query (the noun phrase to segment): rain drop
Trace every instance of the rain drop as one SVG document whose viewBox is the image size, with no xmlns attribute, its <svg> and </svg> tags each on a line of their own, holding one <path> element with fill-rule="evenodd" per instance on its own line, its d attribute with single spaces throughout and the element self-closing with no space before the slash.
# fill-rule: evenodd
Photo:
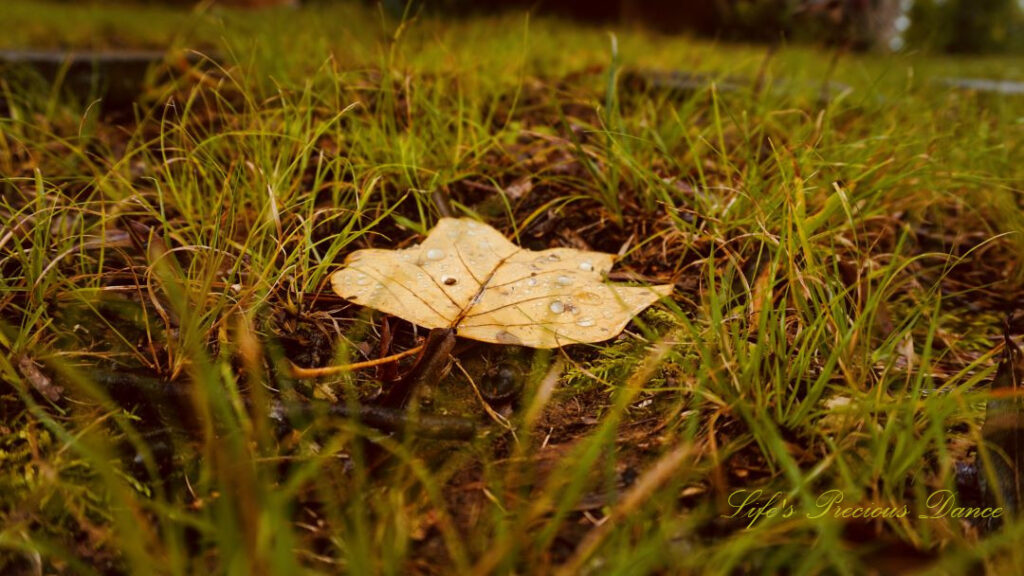
<svg viewBox="0 0 1024 576">
<path fill-rule="evenodd" d="M 364 286 L 368 284 L 369 284 L 369 279 L 365 276 L 362 275 L 357 278 L 356 284 L 360 286 Z"/>
<path fill-rule="evenodd" d="M 556 254 L 551 254 L 547 256 L 547 260 L 552 262 L 556 262 L 561 260 L 560 256 Z"/>
<path fill-rule="evenodd" d="M 572 284 L 572 279 L 568 276 L 564 275 L 560 275 L 555 279 L 557 285 L 563 286 L 567 286 Z"/>
<path fill-rule="evenodd" d="M 584 271 L 589 272 L 594 270 L 594 266 L 590 262 L 584 261 L 579 264 L 579 269 Z"/>
<path fill-rule="evenodd" d="M 551 311 L 556 314 L 559 314 L 565 311 L 565 306 L 561 302 L 556 300 L 551 303 L 549 307 Z"/>
<path fill-rule="evenodd" d="M 439 249 L 430 249 L 426 254 L 426 259 L 435 261 L 443 259 L 445 255 L 444 251 Z"/>
<path fill-rule="evenodd" d="M 595 324 L 594 320 L 587 318 L 585 318 L 578 321 L 577 325 L 581 327 L 589 327 L 594 325 Z"/>
<path fill-rule="evenodd" d="M 537 278 L 530 277 L 527 281 L 528 286 L 536 286 L 539 282 L 535 279 Z"/>
</svg>

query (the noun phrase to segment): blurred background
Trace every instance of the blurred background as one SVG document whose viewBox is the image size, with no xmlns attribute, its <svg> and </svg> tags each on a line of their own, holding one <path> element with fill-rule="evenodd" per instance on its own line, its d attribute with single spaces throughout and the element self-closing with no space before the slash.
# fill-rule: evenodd
<svg viewBox="0 0 1024 576">
<path fill-rule="evenodd" d="M 748 42 L 814 42 L 860 50 L 883 50 L 919 49 L 948 53 L 1024 53 L 1024 0 L 700 0 L 685 2 L 674 0 L 496 0 L 485 2 L 472 0 L 366 0 L 366 4 L 379 5 L 393 17 L 429 13 L 454 18 L 513 10 L 554 15 L 594 24 L 635 25 L 670 34 L 684 33 L 702 37 Z M 190 5 L 219 4 L 253 9 L 333 3 L 337 0 L 119 0 L 98 0 L 93 3 Z M 80 5 L 81 0 L 65 0 Z"/>
</svg>

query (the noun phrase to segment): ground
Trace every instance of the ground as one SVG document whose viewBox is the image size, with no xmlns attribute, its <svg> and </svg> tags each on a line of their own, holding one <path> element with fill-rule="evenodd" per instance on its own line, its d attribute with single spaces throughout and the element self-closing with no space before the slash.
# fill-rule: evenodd
<svg viewBox="0 0 1024 576">
<path fill-rule="evenodd" d="M 1024 267 L 1022 138 L 1024 97 L 952 88 L 946 76 L 1021 80 L 1020 59 L 853 54 L 809 46 L 733 46 L 634 30 L 604 30 L 520 14 L 465 18 L 421 16 L 402 23 L 358 5 L 260 12 L 81 6 L 17 1 L 0 8 L 8 29 L 0 48 L 168 49 L 133 106 L 95 103 L 87 90 L 5 74 L 0 132 L 0 572 L 223 573 L 580 573 L 776 572 L 899 573 L 912 570 L 1013 572 L 1024 524 L 1008 516 L 1002 527 L 933 508 L 947 490 L 965 507 L 986 505 L 974 479 L 991 378 L 1003 348 L 1004 323 L 1019 338 Z M 674 285 L 674 294 L 646 311 L 613 341 L 542 352 L 460 341 L 453 354 L 474 381 L 490 386 L 499 366 L 512 366 L 523 390 L 489 415 L 457 366 L 422 393 L 421 411 L 474 420 L 479 430 L 470 442 L 379 431 L 326 408 L 368 403 L 414 360 L 305 381 L 291 377 L 290 363 L 310 368 L 365 360 L 414 347 L 425 331 L 333 296 L 328 279 L 350 252 L 363 247 L 397 248 L 416 243 L 445 213 L 485 221 L 525 248 L 568 247 L 618 253 L 614 281 Z"/>
</svg>

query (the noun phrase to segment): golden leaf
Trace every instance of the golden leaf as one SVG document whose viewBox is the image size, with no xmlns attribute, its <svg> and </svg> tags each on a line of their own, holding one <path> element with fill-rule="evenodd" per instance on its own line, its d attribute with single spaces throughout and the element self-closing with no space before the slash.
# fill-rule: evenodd
<svg viewBox="0 0 1024 576">
<path fill-rule="evenodd" d="M 620 334 L 631 317 L 672 291 L 672 286 L 628 287 L 604 283 L 603 277 L 613 265 L 612 254 L 563 248 L 534 251 L 518 248 L 495 229 L 470 219 L 442 218 L 421 245 L 400 250 L 366 249 L 353 252 L 346 260 L 346 267 L 331 276 L 334 291 L 345 299 L 399 317 L 427 328 L 454 328 L 459 336 L 481 341 L 544 348 L 603 341 Z"/>
</svg>

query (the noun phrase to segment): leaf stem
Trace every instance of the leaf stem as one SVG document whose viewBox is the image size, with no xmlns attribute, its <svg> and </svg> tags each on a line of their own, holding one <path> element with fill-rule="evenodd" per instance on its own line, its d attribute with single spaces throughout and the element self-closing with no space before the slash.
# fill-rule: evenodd
<svg viewBox="0 0 1024 576">
<path fill-rule="evenodd" d="M 388 363 L 418 353 L 425 347 L 422 343 L 421 345 L 408 349 L 402 352 L 371 360 L 347 364 L 314 368 L 303 368 L 289 361 L 292 377 L 300 379 L 308 379 L 368 368 Z"/>
</svg>

